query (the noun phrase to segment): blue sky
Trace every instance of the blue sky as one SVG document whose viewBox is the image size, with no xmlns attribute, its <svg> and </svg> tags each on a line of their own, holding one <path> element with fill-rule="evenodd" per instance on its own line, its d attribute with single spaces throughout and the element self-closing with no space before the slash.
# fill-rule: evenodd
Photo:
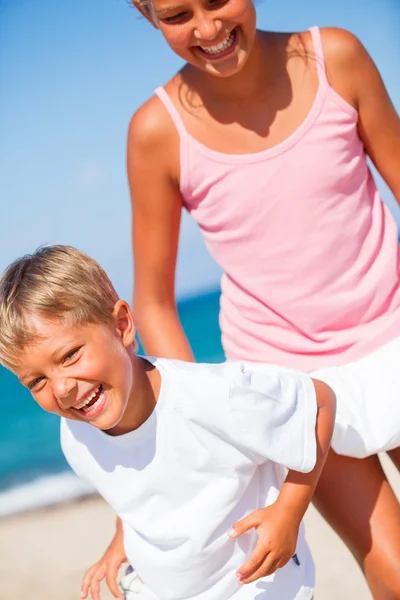
<svg viewBox="0 0 400 600">
<path fill-rule="evenodd" d="M 107 269 L 120 294 L 130 301 L 133 277 L 130 243 L 130 204 L 125 169 L 126 130 L 131 116 L 137 107 L 152 94 L 154 88 L 163 83 L 180 67 L 180 60 L 171 53 L 158 32 L 154 30 L 123 0 L 0 0 L 0 126 L 1 270 L 17 256 L 44 243 L 66 243 L 74 245 L 91 254 Z M 313 25 L 333 25 L 348 28 L 360 37 L 376 61 L 396 105 L 400 109 L 399 67 L 400 63 L 400 5 L 398 0 L 266 0 L 258 2 L 259 27 L 268 29 L 285 30 L 305 29 Z M 204 247 L 195 225 L 184 216 L 177 276 L 177 293 L 185 295 L 218 284 L 219 272 Z M 383 187 L 383 196 L 393 207 L 388 192 Z"/>
</svg>

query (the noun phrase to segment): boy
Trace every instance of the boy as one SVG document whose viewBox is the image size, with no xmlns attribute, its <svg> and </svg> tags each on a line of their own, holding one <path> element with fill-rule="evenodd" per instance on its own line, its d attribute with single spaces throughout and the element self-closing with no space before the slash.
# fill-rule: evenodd
<svg viewBox="0 0 400 600">
<path fill-rule="evenodd" d="M 192 364 L 171 360 L 138 357 L 135 352 L 135 328 L 129 304 L 119 299 L 108 277 L 95 261 L 72 247 L 56 246 L 44 248 L 11 264 L 0 281 L 0 363 L 14 371 L 42 408 L 61 416 L 62 449 L 75 472 L 90 481 L 121 518 L 126 555 L 143 581 L 143 593 L 131 597 L 156 597 L 166 600 L 230 600 L 305 600 L 312 597 L 314 581 L 312 561 L 304 537 L 302 518 L 310 502 L 331 441 L 336 402 L 330 388 L 299 373 L 260 364 L 236 362 L 213 365 Z"/>
</svg>

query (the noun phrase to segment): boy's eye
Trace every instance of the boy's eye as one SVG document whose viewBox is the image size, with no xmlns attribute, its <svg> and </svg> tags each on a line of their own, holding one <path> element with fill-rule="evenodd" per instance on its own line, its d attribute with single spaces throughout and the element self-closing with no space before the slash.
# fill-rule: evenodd
<svg viewBox="0 0 400 600">
<path fill-rule="evenodd" d="M 62 363 L 63 361 L 63 364 L 70 361 L 71 359 L 75 357 L 78 352 L 79 352 L 80 348 L 75 348 L 67 353 L 63 358 Z"/>
<path fill-rule="evenodd" d="M 28 389 L 31 391 L 33 391 L 35 387 L 37 387 L 40 382 L 44 380 L 44 377 L 39 377 L 35 379 L 35 380 L 28 384 Z"/>
</svg>

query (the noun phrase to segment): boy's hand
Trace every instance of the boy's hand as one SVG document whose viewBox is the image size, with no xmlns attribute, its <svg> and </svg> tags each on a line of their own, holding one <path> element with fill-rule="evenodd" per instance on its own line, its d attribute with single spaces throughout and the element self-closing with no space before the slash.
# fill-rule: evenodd
<svg viewBox="0 0 400 600">
<path fill-rule="evenodd" d="M 275 572 L 278 568 L 282 567 L 292 558 L 295 553 L 298 535 L 299 523 L 282 508 L 278 501 L 268 507 L 257 510 L 235 524 L 229 534 L 233 538 L 238 537 L 250 529 L 255 528 L 258 535 L 258 541 L 248 560 L 238 571 L 239 583 L 244 584 L 250 583 Z"/>
<path fill-rule="evenodd" d="M 87 571 L 83 579 L 81 594 L 81 598 L 87 598 L 89 590 L 93 600 L 100 600 L 100 583 L 105 577 L 109 589 L 116 598 L 123 599 L 124 597 L 117 584 L 117 577 L 120 566 L 127 561 L 124 549 L 123 540 L 123 535 L 122 530 L 118 530 L 102 558 Z"/>
</svg>

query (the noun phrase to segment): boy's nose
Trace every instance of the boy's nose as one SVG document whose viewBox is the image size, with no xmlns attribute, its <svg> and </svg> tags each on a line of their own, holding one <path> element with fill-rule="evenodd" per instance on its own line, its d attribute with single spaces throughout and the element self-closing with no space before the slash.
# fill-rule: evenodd
<svg viewBox="0 0 400 600">
<path fill-rule="evenodd" d="M 54 394 L 58 400 L 64 400 L 69 397 L 72 392 L 76 386 L 76 382 L 73 378 L 61 377 L 55 380 L 53 384 L 53 390 Z"/>
</svg>

